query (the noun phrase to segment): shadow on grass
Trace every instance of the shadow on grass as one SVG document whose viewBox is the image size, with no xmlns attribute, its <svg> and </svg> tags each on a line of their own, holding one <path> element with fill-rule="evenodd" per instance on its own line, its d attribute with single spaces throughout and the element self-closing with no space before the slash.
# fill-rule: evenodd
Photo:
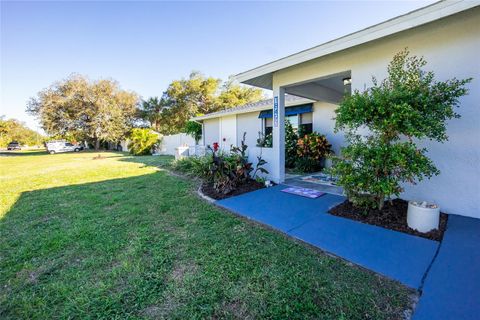
<svg viewBox="0 0 480 320">
<path fill-rule="evenodd" d="M 117 151 L 111 150 L 94 150 L 88 149 L 90 150 L 82 150 L 78 152 L 71 151 L 67 152 L 61 152 L 53 154 L 52 156 L 67 154 L 90 154 L 94 155 L 97 154 L 101 155 L 105 153 L 112 154 L 116 154 L 119 156 L 129 156 L 130 154 L 126 152 Z M 31 156 L 50 155 L 46 150 L 29 150 L 27 151 L 0 151 L 0 156 L 10 156 L 14 157 L 19 156 Z"/>
<path fill-rule="evenodd" d="M 54 318 L 61 314 L 67 318 L 85 318 L 95 314 L 108 318 L 131 314 L 140 305 L 145 307 L 159 299 L 163 299 L 167 274 L 171 272 L 176 256 L 175 250 L 170 250 L 171 243 L 181 241 L 177 234 L 165 230 L 173 230 L 184 223 L 176 212 L 174 202 L 190 196 L 188 183 L 174 180 L 163 171 L 140 176 L 24 192 L 0 221 L 0 287 L 0 318 Z"/>
<path fill-rule="evenodd" d="M 48 154 L 46 150 L 39 150 L 19 151 L 7 151 L 3 150 L 5 151 L 0 151 L 0 156 L 29 156 L 46 155 Z"/>
<path fill-rule="evenodd" d="M 401 318 L 404 310 L 410 306 L 409 296 L 412 292 L 399 284 L 347 264 L 341 260 L 319 253 L 269 230 L 224 213 L 194 196 L 191 183 L 174 177 L 162 171 L 140 176 L 24 192 L 0 223 L 0 318 L 132 318 L 139 317 L 184 319 L 197 318 L 338 318 L 340 314 L 344 319 L 376 318 Z M 158 166 L 163 160 L 170 161 L 172 157 L 126 157 L 120 160 Z"/>
<path fill-rule="evenodd" d="M 130 154 L 127 153 L 120 161 L 127 162 L 144 164 L 146 166 L 163 167 L 168 168 L 170 165 L 174 160 L 174 156 L 167 155 L 147 156 L 134 156 Z"/>
</svg>

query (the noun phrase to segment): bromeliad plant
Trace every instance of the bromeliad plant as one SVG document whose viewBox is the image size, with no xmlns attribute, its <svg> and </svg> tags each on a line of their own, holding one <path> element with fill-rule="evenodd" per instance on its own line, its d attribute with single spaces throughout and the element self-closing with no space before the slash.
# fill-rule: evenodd
<svg viewBox="0 0 480 320">
<path fill-rule="evenodd" d="M 373 77 L 373 87 L 363 92 L 356 91 L 350 96 L 346 96 L 336 111 L 336 130 L 345 130 L 349 146 L 342 148 L 342 157 L 334 158 L 334 165 L 330 172 L 339 178 L 338 184 L 343 186 L 350 200 L 356 205 L 366 208 L 377 208 L 381 210 L 386 199 L 401 195 L 403 183 L 414 183 L 440 173 L 426 154 L 427 150 L 416 145 L 414 139 L 428 139 L 444 143 L 448 138 L 446 132 L 446 120 L 461 117 L 454 111 L 459 105 L 459 98 L 469 93 L 465 86 L 472 80 L 471 78 L 459 80 L 455 78 L 442 82 L 436 81 L 433 72 L 427 72 L 422 69 L 427 63 L 423 57 L 410 56 L 407 49 L 395 55 L 388 67 L 388 77 L 380 83 Z M 358 133 L 360 128 L 369 130 L 369 136 L 363 136 Z"/>
</svg>

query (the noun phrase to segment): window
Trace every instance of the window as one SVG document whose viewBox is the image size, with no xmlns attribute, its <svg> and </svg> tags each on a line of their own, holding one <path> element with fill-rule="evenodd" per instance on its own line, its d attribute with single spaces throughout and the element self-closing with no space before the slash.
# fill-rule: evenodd
<svg viewBox="0 0 480 320">
<path fill-rule="evenodd" d="M 285 119 L 289 121 L 292 126 L 295 132 L 296 131 L 298 130 L 299 120 L 299 115 L 292 115 L 290 116 L 286 116 Z"/>
<path fill-rule="evenodd" d="M 312 121 L 313 115 L 310 111 L 309 113 L 304 113 L 299 115 L 300 117 L 299 133 L 302 135 L 308 134 L 313 132 L 313 125 Z"/>
<path fill-rule="evenodd" d="M 272 118 L 264 118 L 264 127 L 263 125 L 264 131 L 263 129 L 264 133 L 265 136 L 271 134 L 273 130 L 273 123 Z"/>
<path fill-rule="evenodd" d="M 308 112 L 306 113 L 287 116 L 286 115 L 285 119 L 289 120 L 295 132 L 300 132 L 302 135 L 312 133 L 313 131 L 312 118 L 312 112 Z M 269 118 L 263 118 L 263 132 L 265 136 L 272 133 L 273 126 L 273 122 L 271 117 Z"/>
</svg>

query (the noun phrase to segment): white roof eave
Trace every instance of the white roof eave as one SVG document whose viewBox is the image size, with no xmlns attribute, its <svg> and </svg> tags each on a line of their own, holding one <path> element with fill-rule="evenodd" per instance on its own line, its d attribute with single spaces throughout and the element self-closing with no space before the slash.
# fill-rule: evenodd
<svg viewBox="0 0 480 320">
<path fill-rule="evenodd" d="M 200 121 L 217 118 L 239 114 L 255 112 L 272 109 L 274 105 L 264 105 L 248 108 L 237 110 L 232 110 L 232 112 L 224 111 L 226 112 L 208 114 L 201 116 L 191 118 L 190 121 Z M 313 103 L 316 101 L 309 99 L 304 98 L 294 101 L 286 101 L 284 106 L 293 106 L 311 103 Z"/>
<path fill-rule="evenodd" d="M 480 1 L 469 1 L 457 0 L 455 1 L 440 1 L 425 7 L 394 18 L 359 31 L 325 43 L 269 63 L 236 75 L 233 77 L 239 82 L 262 87 L 268 89 L 272 89 L 271 78 L 274 72 L 283 69 L 311 60 L 372 41 L 434 21 L 475 7 L 480 5 Z"/>
</svg>

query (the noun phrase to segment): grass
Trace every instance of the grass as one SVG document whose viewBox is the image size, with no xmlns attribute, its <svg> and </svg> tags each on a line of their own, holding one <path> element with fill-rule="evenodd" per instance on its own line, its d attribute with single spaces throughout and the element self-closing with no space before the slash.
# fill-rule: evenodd
<svg viewBox="0 0 480 320">
<path fill-rule="evenodd" d="M 171 161 L 169 157 L 131 157 L 121 153 L 102 153 L 102 158 L 94 159 L 97 153 L 52 154 L 30 153 L 0 157 L 0 240 L 0 319 L 43 319 L 66 318 L 130 319 L 145 318 L 191 319 L 208 318 L 246 319 L 259 318 L 282 319 L 399 319 L 410 305 L 410 290 L 397 283 L 346 263 L 268 229 L 244 220 L 204 202 L 196 196 L 194 183 L 171 175 L 159 167 Z"/>
</svg>

